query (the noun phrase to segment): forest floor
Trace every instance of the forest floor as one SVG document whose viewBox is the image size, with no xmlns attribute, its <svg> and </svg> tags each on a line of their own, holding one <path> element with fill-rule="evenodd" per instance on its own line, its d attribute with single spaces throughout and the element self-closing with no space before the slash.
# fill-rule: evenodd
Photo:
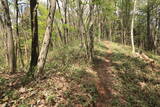
<svg viewBox="0 0 160 107">
<path fill-rule="evenodd" d="M 46 73 L 42 79 L 33 81 L 26 85 L 22 84 L 25 79 L 25 72 L 19 72 L 13 75 L 8 74 L 5 72 L 0 73 L 0 107 L 64 107 L 159 107 L 160 105 L 160 57 L 146 52 L 147 55 L 154 60 L 156 64 L 152 65 L 147 63 L 143 60 L 138 58 L 133 57 L 130 46 L 125 46 L 115 43 L 104 41 L 105 42 L 96 43 L 95 48 L 95 54 L 94 63 L 91 64 L 87 63 L 84 50 L 80 48 L 77 44 L 71 44 L 65 47 L 53 50 L 49 53 L 45 69 Z"/>
</svg>

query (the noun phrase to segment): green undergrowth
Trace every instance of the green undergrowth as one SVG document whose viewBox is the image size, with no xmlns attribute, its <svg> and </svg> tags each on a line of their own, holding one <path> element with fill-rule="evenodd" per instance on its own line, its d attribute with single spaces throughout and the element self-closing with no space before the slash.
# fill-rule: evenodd
<svg viewBox="0 0 160 107">
<path fill-rule="evenodd" d="M 73 107 L 80 106 L 87 107 L 95 103 L 98 96 L 97 90 L 94 81 L 90 81 L 90 79 L 94 78 L 92 74 L 86 72 L 86 67 L 90 65 L 85 59 L 86 59 L 85 52 L 83 47 L 80 47 L 79 42 L 73 42 L 64 46 L 59 47 L 52 49 L 50 49 L 46 63 L 45 68 L 45 73 L 44 77 L 40 80 L 33 81 L 25 86 L 16 86 L 16 88 L 8 88 L 9 83 L 5 87 L 1 88 L 2 93 L 2 97 L 0 97 L 0 107 L 2 103 L 3 104 L 7 104 L 7 106 L 27 107 L 34 106 L 50 107 L 54 106 L 61 107 Z M 0 79 L 0 85 L 1 85 L 5 83 L 5 79 L 1 78 Z M 13 82 L 12 84 L 17 84 Z M 18 78 L 18 75 L 17 77 L 14 78 Z M 14 80 L 17 82 L 19 81 Z"/>
<path fill-rule="evenodd" d="M 155 53 L 150 52 L 146 52 L 147 55 L 151 58 L 158 62 L 160 65 L 160 56 L 153 54 Z"/>
<path fill-rule="evenodd" d="M 88 78 L 92 78 L 93 76 L 93 75 L 87 72 L 85 68 L 91 65 L 86 60 L 85 50 L 84 47 L 80 47 L 82 46 L 78 43 L 80 42 L 72 42 L 72 43 L 65 45 L 67 46 L 57 48 L 55 49 L 51 52 L 49 54 L 46 67 L 46 72 L 49 74 L 54 72 L 55 73 L 63 77 L 68 81 L 70 86 L 69 89 L 70 90 L 67 90 L 63 93 L 66 101 L 67 102 L 66 104 L 60 103 L 60 106 L 69 107 L 73 107 L 76 105 L 88 106 L 93 104 L 95 102 L 98 95 L 94 82 L 95 81 L 89 81 Z"/>
<path fill-rule="evenodd" d="M 112 72 L 111 72 L 114 77 L 113 80 L 113 89 L 115 92 L 115 94 L 113 94 L 112 103 L 111 101 L 112 106 L 117 107 L 159 107 L 160 105 L 160 69 L 156 67 L 152 67 L 152 66 L 141 59 L 133 57 L 131 49 L 129 46 L 124 46 L 120 44 L 109 42 L 108 47 L 110 48 L 108 49 L 106 48 L 105 43 L 101 43 L 97 44 L 96 51 L 97 55 L 103 57 L 107 56 L 108 53 L 105 52 L 106 49 L 112 51 L 112 54 L 107 57 L 111 62 L 111 68 Z M 158 56 L 145 52 L 149 57 L 155 59 L 156 63 L 160 64 L 159 63 L 160 60 Z"/>
<path fill-rule="evenodd" d="M 80 48 L 80 44 L 77 42 L 73 42 L 69 44 L 68 44 L 65 46 L 59 47 L 54 49 L 49 53 L 48 58 L 46 65 L 46 69 L 48 70 L 52 70 L 53 68 L 57 70 L 55 71 L 59 71 L 58 72 L 60 71 L 63 72 L 67 71 L 67 69 L 71 67 L 71 66 L 75 64 L 82 65 L 82 66 L 87 64 L 85 58 L 85 53 L 84 48 Z"/>
<path fill-rule="evenodd" d="M 146 63 L 142 60 L 134 57 L 131 53 L 131 49 L 129 46 L 125 46 L 118 44 L 110 42 L 96 42 L 95 46 L 94 59 L 95 63 L 91 64 L 87 63 L 84 46 L 82 48 L 79 42 L 75 41 L 70 43 L 65 46 L 60 46 L 49 50 L 48 56 L 45 67 L 45 74 L 42 79 L 33 81 L 28 84 L 24 86 L 20 84 L 20 78 L 24 78 L 21 74 L 12 76 L 11 77 L 1 74 L 0 81 L 0 106 L 5 105 L 9 107 L 15 106 L 18 107 L 28 107 L 32 106 L 53 107 L 55 106 L 60 107 L 94 107 L 101 96 L 99 94 L 99 90 L 95 87 L 97 87 L 96 80 L 104 83 L 104 88 L 110 88 L 105 90 L 111 90 L 111 99 L 108 103 L 114 107 L 160 107 L 160 73 L 157 67 L 155 68 L 150 65 Z M 96 60 L 100 58 L 102 60 L 106 59 L 111 60 L 107 66 L 109 70 L 104 70 L 104 68 L 93 68 L 98 66 L 93 64 L 104 63 L 102 64 L 105 68 L 105 64 L 104 61 Z M 150 54 L 149 57 L 153 58 L 158 63 L 159 61 L 158 56 L 147 53 L 147 55 Z M 110 72 L 112 77 L 110 85 L 106 80 L 108 73 L 110 76 Z M 109 72 L 103 75 L 102 71 Z M 110 86 L 105 86 L 106 84 Z M 110 51 L 110 53 L 107 52 Z"/>
</svg>

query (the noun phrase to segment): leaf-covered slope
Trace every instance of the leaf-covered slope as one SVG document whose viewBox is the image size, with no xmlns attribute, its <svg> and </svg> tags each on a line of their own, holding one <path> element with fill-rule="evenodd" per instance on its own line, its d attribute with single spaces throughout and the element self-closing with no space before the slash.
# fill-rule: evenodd
<svg viewBox="0 0 160 107">
<path fill-rule="evenodd" d="M 111 105 L 113 106 L 120 107 L 120 106 L 125 107 L 123 106 L 132 107 L 156 107 L 160 106 L 160 67 L 158 61 L 159 61 L 158 57 L 160 57 L 154 55 L 156 66 L 152 66 L 151 64 L 147 63 L 142 59 L 133 57 L 131 49 L 129 46 L 125 46 L 118 44 L 110 42 L 105 42 L 97 45 L 96 50 L 97 55 L 109 60 L 111 64 L 110 65 L 110 70 L 105 72 L 109 72 L 112 77 L 112 83 L 114 83 L 109 86 L 113 88 L 111 89 L 112 97 Z M 153 56 L 151 53 L 149 56 Z M 106 53 L 105 49 L 106 50 L 108 51 Z M 144 52 L 147 54 L 149 53 Z"/>
</svg>

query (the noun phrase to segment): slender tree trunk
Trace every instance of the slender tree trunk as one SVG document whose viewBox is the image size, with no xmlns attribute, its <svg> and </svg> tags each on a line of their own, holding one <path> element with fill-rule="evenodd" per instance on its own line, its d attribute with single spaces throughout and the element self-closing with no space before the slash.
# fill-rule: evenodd
<svg viewBox="0 0 160 107">
<path fill-rule="evenodd" d="M 97 8 L 98 19 L 97 23 L 98 21 L 97 25 L 98 23 L 98 40 L 100 43 L 102 34 L 101 31 L 101 19 L 100 10 L 98 9 L 100 9 L 98 5 Z"/>
<path fill-rule="evenodd" d="M 67 23 L 68 25 L 67 16 L 67 12 L 68 0 L 63 0 L 65 1 L 64 6 L 64 25 L 65 23 L 64 30 L 64 36 L 66 39 L 66 44 L 68 41 L 68 32 Z"/>
<path fill-rule="evenodd" d="M 78 20 L 78 28 L 77 26 L 78 30 L 78 36 L 79 34 L 78 38 L 79 37 L 81 42 L 81 46 L 85 45 L 84 44 L 83 41 L 83 37 L 82 30 L 83 32 L 82 28 L 83 24 L 82 25 L 83 21 L 82 23 L 83 17 L 83 13 L 81 4 L 81 0 L 78 0 L 76 1 L 78 10 L 77 12 Z"/>
<path fill-rule="evenodd" d="M 89 46 L 89 53 L 90 51 L 89 59 L 92 63 L 93 59 L 93 55 L 94 45 L 94 38 L 93 29 L 94 25 L 92 24 L 89 30 L 89 39 L 90 37 Z"/>
<path fill-rule="evenodd" d="M 156 50 L 158 55 L 160 55 L 160 11 L 158 11 L 158 18 L 159 16 L 158 20 L 158 24 L 157 27 L 158 25 L 158 29 L 157 42 L 157 50 Z M 157 9 L 160 10 L 160 7 Z"/>
<path fill-rule="evenodd" d="M 8 52 L 7 39 L 7 34 L 8 33 L 4 32 L 4 46 L 6 47 L 5 50 L 5 54 L 6 52 L 5 56 L 6 62 L 6 66 L 9 65 L 9 56 Z"/>
<path fill-rule="evenodd" d="M 58 1 L 59 0 L 56 0 L 58 7 L 59 12 L 62 16 L 61 9 L 60 5 Z M 65 35 L 61 36 L 63 37 L 63 41 L 65 45 L 67 43 L 67 39 Z M 63 18 L 61 18 L 61 23 L 64 24 Z M 64 27 L 63 28 L 64 30 Z"/>
<path fill-rule="evenodd" d="M 5 26 L 1 16 L 0 17 L 0 35 L 4 36 L 3 37 L 3 45 L 5 49 L 4 48 L 5 52 L 5 57 L 6 61 L 4 62 L 6 62 L 6 66 L 10 64 L 9 63 L 8 60 L 9 62 L 8 53 L 7 39 L 7 32 L 5 30 Z"/>
<path fill-rule="evenodd" d="M 10 15 L 9 11 L 8 0 L 1 0 L 2 8 L 4 9 L 5 13 L 5 21 L 6 25 L 7 39 L 8 52 L 9 60 L 9 70 L 12 74 L 13 73 L 16 71 L 16 65 L 15 61 L 16 63 L 15 55 L 14 44 L 13 35 L 11 21 Z"/>
<path fill-rule="evenodd" d="M 154 45 L 153 44 L 153 40 L 151 32 L 150 23 L 150 17 L 151 19 L 150 12 L 151 12 L 150 7 L 150 0 L 146 1 L 148 2 L 147 5 L 147 50 L 151 50 L 150 51 L 152 50 Z"/>
<path fill-rule="evenodd" d="M 19 27 L 17 26 L 19 26 L 18 22 L 19 18 L 18 19 L 19 15 L 19 11 L 18 4 L 18 0 L 15 0 L 16 16 L 16 43 L 17 41 L 16 46 L 16 52 L 17 50 L 16 55 L 16 60 L 17 58 L 17 53 L 19 53 L 20 59 L 20 61 L 23 68 L 24 66 L 24 64 L 22 55 L 22 51 L 20 45 L 19 32 Z"/>
<path fill-rule="evenodd" d="M 126 28 L 121 28 L 123 29 L 122 32 L 122 37 L 123 35 L 122 40 L 122 42 L 125 46 L 126 44 L 126 39 L 125 41 L 126 37 Z"/>
<path fill-rule="evenodd" d="M 45 0 L 47 1 L 47 11 L 49 7 L 49 0 Z"/>
<path fill-rule="evenodd" d="M 131 24 L 131 41 L 132 49 L 132 53 L 135 53 L 135 49 L 134 40 L 134 22 L 135 18 L 136 4 L 137 0 L 134 0 L 134 6 L 132 19 Z"/>
<path fill-rule="evenodd" d="M 94 61 L 93 60 L 93 54 L 94 42 L 93 29 L 94 26 L 93 25 L 94 21 L 93 23 L 93 16 L 91 15 L 93 15 L 92 11 L 93 13 L 94 5 L 92 4 L 93 2 L 92 0 L 91 3 L 89 7 L 90 10 L 89 15 L 88 28 L 87 26 L 88 34 L 88 44 L 87 42 L 88 46 L 88 51 L 87 49 L 88 53 L 89 56 L 88 57 L 90 62 Z"/>
<path fill-rule="evenodd" d="M 98 40 L 100 43 L 102 35 L 101 31 L 102 33 L 101 28 L 101 22 L 99 22 L 99 26 L 98 27 L 99 29 Z"/>
<path fill-rule="evenodd" d="M 125 27 L 124 29 L 123 19 L 121 19 L 121 34 L 122 38 L 121 39 L 121 43 L 124 44 L 125 40 L 124 41 L 125 37 L 125 29 L 124 31 Z"/>
<path fill-rule="evenodd" d="M 49 13 L 47 20 L 47 25 L 44 37 L 43 42 L 40 53 L 38 60 L 38 69 L 36 77 L 37 76 L 39 75 L 37 74 L 41 74 L 45 71 L 43 71 L 47 56 L 50 42 L 52 30 L 53 23 L 56 7 L 56 0 L 50 0 L 50 4 Z"/>
<path fill-rule="evenodd" d="M 38 42 L 38 24 L 37 13 L 38 3 L 37 5 L 37 0 L 30 0 L 30 6 L 31 20 L 31 27 L 32 37 L 31 56 L 30 66 L 28 74 L 33 76 L 34 73 L 33 72 L 35 71 L 37 64 L 39 52 L 39 48 L 38 45 L 39 47 Z"/>
<path fill-rule="evenodd" d="M 112 41 L 112 22 L 110 22 L 109 33 L 109 40 Z"/>
<path fill-rule="evenodd" d="M 55 21 L 56 26 L 60 37 L 62 44 L 63 42 L 63 38 L 62 33 L 59 27 L 57 22 Z"/>
</svg>

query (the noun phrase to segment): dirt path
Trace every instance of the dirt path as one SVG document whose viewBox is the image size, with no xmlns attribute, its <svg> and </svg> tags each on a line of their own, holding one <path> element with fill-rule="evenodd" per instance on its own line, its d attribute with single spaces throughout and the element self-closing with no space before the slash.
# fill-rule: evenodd
<svg viewBox="0 0 160 107">
<path fill-rule="evenodd" d="M 96 61 L 95 62 L 94 71 L 96 71 L 98 76 L 98 78 L 96 82 L 96 86 L 99 94 L 100 95 L 96 104 L 95 103 L 95 107 L 111 107 L 112 94 L 113 94 L 112 86 L 113 80 L 112 82 L 111 67 L 111 60 L 109 60 L 109 56 L 112 55 L 111 49 L 110 51 L 109 49 L 109 42 L 105 42 L 105 45 L 107 49 L 108 47 L 108 50 L 106 50 L 106 55 L 98 57 Z"/>
</svg>

